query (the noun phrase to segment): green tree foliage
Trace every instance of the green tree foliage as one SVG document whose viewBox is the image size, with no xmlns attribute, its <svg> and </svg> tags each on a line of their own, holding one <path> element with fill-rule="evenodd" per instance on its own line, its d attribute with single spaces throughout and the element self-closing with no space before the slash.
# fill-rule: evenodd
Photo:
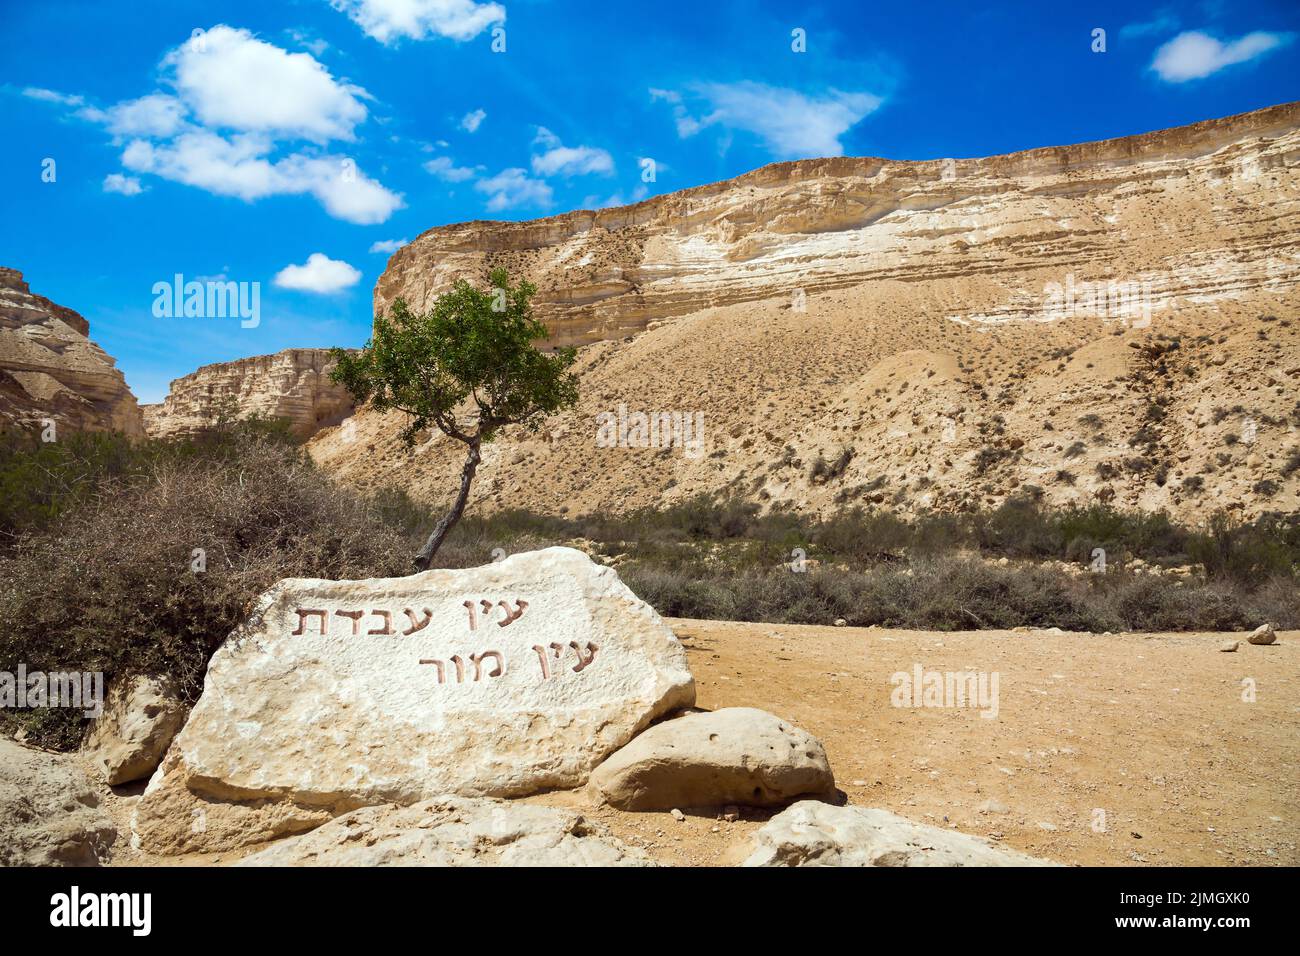
<svg viewBox="0 0 1300 956">
<path fill-rule="evenodd" d="M 512 286 L 505 269 L 495 269 L 489 276 L 491 287 L 482 291 L 461 279 L 424 314 L 416 314 L 399 298 L 388 315 L 377 316 L 373 339 L 356 355 L 336 348 L 331 352 L 337 364 L 331 378 L 348 388 L 358 405 L 405 412 L 410 418 L 401 436 L 409 446 L 423 430 L 432 426 L 468 447 L 459 492 L 451 510 L 436 526 L 415 558 L 415 570 L 427 569 L 449 531 L 462 516 L 483 444 L 491 441 L 506 425 L 518 425 L 534 432 L 547 416 L 577 403 L 577 380 L 571 369 L 577 357 L 572 347 L 545 354 L 533 345 L 550 337 L 545 325 L 531 315 L 531 300 L 537 289 L 525 280 Z"/>
</svg>

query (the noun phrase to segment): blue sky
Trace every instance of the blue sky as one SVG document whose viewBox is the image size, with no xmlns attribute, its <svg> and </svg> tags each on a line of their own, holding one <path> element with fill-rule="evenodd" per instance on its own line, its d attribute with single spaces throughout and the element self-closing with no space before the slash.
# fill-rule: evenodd
<svg viewBox="0 0 1300 956">
<path fill-rule="evenodd" d="M 624 202 L 732 176 L 775 160 L 834 154 L 913 159 L 978 156 L 1143 132 L 1300 99 L 1300 5 L 1291 0 L 1167 3 L 904 3 L 835 3 L 402 0 L 296 0 L 277 3 L 77 2 L 7 3 L 0 40 L 0 95 L 8 136 L 0 157 L 6 200 L 0 263 L 22 270 L 35 291 L 83 313 L 142 401 L 160 401 L 170 380 L 205 364 L 297 346 L 362 345 L 369 331 L 371 291 L 393 244 L 437 225 L 473 219 L 518 219 Z M 153 288 L 177 275 L 261 284 L 259 323 L 246 329 L 237 318 L 155 316 Z"/>
</svg>

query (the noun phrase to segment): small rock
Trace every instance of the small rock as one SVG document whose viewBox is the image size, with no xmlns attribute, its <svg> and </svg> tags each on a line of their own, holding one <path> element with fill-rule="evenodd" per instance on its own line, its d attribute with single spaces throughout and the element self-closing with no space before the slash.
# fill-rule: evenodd
<svg viewBox="0 0 1300 956">
<path fill-rule="evenodd" d="M 138 676 L 111 689 L 103 714 L 95 722 L 82 748 L 110 786 L 114 786 L 146 778 L 154 772 L 184 720 L 185 706 L 169 683 L 157 678 Z"/>
<path fill-rule="evenodd" d="M 752 708 L 726 708 L 713 712 L 697 713 L 671 719 L 650 727 L 600 765 L 591 776 L 591 788 L 610 805 L 623 810 L 660 810 L 673 807 L 772 806 L 802 795 L 827 796 L 834 793 L 834 778 L 821 743 L 806 732 L 770 713 Z"/>
<path fill-rule="evenodd" d="M 1256 629 L 1247 639 L 1250 644 L 1257 645 L 1268 645 L 1276 642 L 1276 633 L 1271 623 L 1265 623 Z"/>
<path fill-rule="evenodd" d="M 1240 644 L 1239 641 L 1234 640 L 1232 641 L 1228 641 L 1220 645 L 1219 651 L 1226 653 L 1236 652 Z"/>
<path fill-rule="evenodd" d="M 779 814 L 751 836 L 751 853 L 742 865 L 749 867 L 794 866 L 879 866 L 902 867 L 935 866 L 1056 866 L 1051 862 L 998 847 L 985 839 L 910 821 L 885 810 L 848 806 L 839 807 L 814 801 L 801 801 Z"/>
</svg>

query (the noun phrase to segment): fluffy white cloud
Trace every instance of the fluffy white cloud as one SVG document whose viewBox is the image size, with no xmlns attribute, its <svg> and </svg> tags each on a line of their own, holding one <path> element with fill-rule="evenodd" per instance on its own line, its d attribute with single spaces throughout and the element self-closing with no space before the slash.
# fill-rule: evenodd
<svg viewBox="0 0 1300 956">
<path fill-rule="evenodd" d="M 487 210 L 496 211 L 523 206 L 549 207 L 553 201 L 553 192 L 550 186 L 542 180 L 530 177 L 525 169 L 515 167 L 504 170 L 494 176 L 482 179 L 475 183 L 474 188 L 488 195 Z"/>
<path fill-rule="evenodd" d="M 882 104 L 882 99 L 874 94 L 830 89 L 822 96 L 809 96 L 795 90 L 773 87 L 749 81 L 728 84 L 702 84 L 692 89 L 708 106 L 709 112 L 699 119 L 690 116 L 679 94 L 671 91 L 651 90 L 651 97 L 673 103 L 679 136 L 685 138 L 713 125 L 750 132 L 760 137 L 777 158 L 800 158 L 841 155 L 844 150 L 839 138 Z"/>
<path fill-rule="evenodd" d="M 382 240 L 372 243 L 369 249 L 369 253 L 380 253 L 391 254 L 409 243 L 409 239 L 403 238 L 402 239 L 386 240 Z"/>
<path fill-rule="evenodd" d="M 204 126 L 250 132 L 263 132 L 281 138 L 302 138 L 321 143 L 333 139 L 353 140 L 355 126 L 365 120 L 368 112 L 360 99 L 368 96 L 361 88 L 336 81 L 327 69 L 308 53 L 291 53 L 254 37 L 249 31 L 218 24 L 174 50 L 162 61 L 179 95 Z"/>
<path fill-rule="evenodd" d="M 384 44 L 390 44 L 403 37 L 418 40 L 431 36 L 441 36 L 463 42 L 472 39 L 491 26 L 506 20 L 506 9 L 498 3 L 477 3 L 472 0 L 329 0 L 334 9 L 344 12 L 368 35 Z"/>
<path fill-rule="evenodd" d="M 113 173 L 106 176 L 103 182 L 103 188 L 105 192 L 117 193 L 127 196 L 139 195 L 143 190 L 139 178 L 131 177 L 118 173 Z"/>
<path fill-rule="evenodd" d="M 361 279 L 361 272 L 345 262 L 331 259 L 322 253 L 312 253 L 304 265 L 288 265 L 276 275 L 273 281 L 276 286 L 289 289 L 317 293 L 333 293 L 354 285 Z"/>
<path fill-rule="evenodd" d="M 440 179 L 449 182 L 462 182 L 474 177 L 482 167 L 457 167 L 453 160 L 448 157 L 437 157 L 422 164 L 423 168 L 429 173 Z"/>
<path fill-rule="evenodd" d="M 556 135 L 544 127 L 539 127 L 533 145 L 543 147 L 543 152 L 532 157 L 531 163 L 534 173 L 541 176 L 558 175 L 570 176 L 596 173 L 608 175 L 613 172 L 614 166 L 612 158 L 608 152 L 602 149 L 585 146 L 565 147 Z"/>
<path fill-rule="evenodd" d="M 475 133 L 487 115 L 483 109 L 477 109 L 463 116 L 460 124 L 461 128 L 470 133 Z"/>
<path fill-rule="evenodd" d="M 1175 83 L 1206 77 L 1229 66 L 1246 62 L 1284 44 L 1292 39 L 1292 35 L 1256 31 L 1226 43 L 1200 31 L 1189 31 L 1180 34 L 1157 50 L 1151 67 L 1164 81 Z"/>
<path fill-rule="evenodd" d="M 242 30 L 220 25 L 197 34 L 162 58 L 161 79 L 173 92 L 158 91 L 104 108 L 85 105 L 84 98 L 38 88 L 23 91 L 31 98 L 76 108 L 75 116 L 102 125 L 117 142 L 127 141 L 121 160 L 128 171 L 153 175 L 245 201 L 284 194 L 313 196 L 333 217 L 364 225 L 382 222 L 403 205 L 402 197 L 360 171 L 352 158 L 329 155 L 324 147 L 331 139 L 353 140 L 355 127 L 366 119 L 365 90 L 338 81 L 308 53 L 289 53 Z M 123 192 L 132 189 L 125 176 L 105 182 L 105 190 Z M 130 176 L 135 192 L 141 191 L 139 180 Z"/>
<path fill-rule="evenodd" d="M 84 102 L 84 98 L 78 95 L 70 95 L 43 88 L 29 87 L 22 91 L 24 96 L 37 100 L 71 106 L 79 106 Z"/>
<path fill-rule="evenodd" d="M 153 93 L 136 99 L 121 102 L 105 110 L 94 107 L 86 107 L 78 112 L 78 117 L 102 124 L 115 136 L 130 137 L 168 137 L 178 132 L 184 123 L 185 107 L 176 97 L 167 94 Z"/>
<path fill-rule="evenodd" d="M 135 172 L 145 172 L 217 193 L 250 201 L 277 194 L 308 194 L 314 196 L 333 217 L 360 224 L 382 223 L 402 204 L 401 197 L 364 175 L 350 158 L 311 156 L 295 153 L 273 162 L 267 156 L 273 145 L 264 135 L 242 134 L 227 138 L 207 130 L 190 130 L 166 143 L 157 144 L 141 139 L 129 143 L 122 155 L 123 166 Z"/>
</svg>

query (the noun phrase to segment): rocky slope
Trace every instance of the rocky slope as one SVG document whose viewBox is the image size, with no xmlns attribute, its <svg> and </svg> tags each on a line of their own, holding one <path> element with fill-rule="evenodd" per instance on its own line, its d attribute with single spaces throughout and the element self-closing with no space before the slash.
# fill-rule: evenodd
<svg viewBox="0 0 1300 956">
<path fill-rule="evenodd" d="M 79 314 L 31 292 L 20 271 L 0 266 L 0 424 L 15 423 L 40 426 L 43 420 L 53 420 L 58 428 L 98 431 L 117 430 L 133 436 L 144 434 L 140 409 L 111 357 L 89 339 L 89 322 Z"/>
<path fill-rule="evenodd" d="M 145 427 L 152 438 L 192 434 L 208 428 L 224 414 L 240 418 L 256 414 L 288 420 L 294 433 L 304 440 L 323 427 L 337 424 L 353 412 L 353 402 L 347 390 L 329 381 L 330 361 L 327 349 L 287 349 L 277 353 L 203 366 L 193 373 L 173 381 L 164 403 L 143 406 Z"/>
<path fill-rule="evenodd" d="M 734 179 L 616 209 L 576 212 L 525 223 L 469 223 L 432 229 L 393 256 L 374 293 L 377 311 L 399 296 L 422 308 L 459 276 L 480 282 L 499 264 L 539 285 L 537 310 L 561 343 L 587 344 L 580 358 L 582 402 L 536 436 L 508 435 L 486 453 L 475 493 L 482 506 L 581 511 L 662 503 L 700 492 L 735 492 L 768 503 L 824 512 L 853 504 L 952 509 L 994 503 L 1026 490 L 1057 502 L 1095 500 L 1198 516 L 1206 507 L 1233 506 L 1247 514 L 1300 507 L 1300 314 L 1300 103 L 1121 139 L 976 159 L 917 162 L 842 157 L 771 165 Z M 462 449 L 437 434 L 409 453 L 394 440 L 397 422 L 364 412 L 311 444 L 317 460 L 358 486 L 396 483 L 431 501 L 450 496 Z M 600 425 L 636 412 L 689 416 L 698 446 L 639 431 L 634 416 L 612 442 Z"/>
</svg>

